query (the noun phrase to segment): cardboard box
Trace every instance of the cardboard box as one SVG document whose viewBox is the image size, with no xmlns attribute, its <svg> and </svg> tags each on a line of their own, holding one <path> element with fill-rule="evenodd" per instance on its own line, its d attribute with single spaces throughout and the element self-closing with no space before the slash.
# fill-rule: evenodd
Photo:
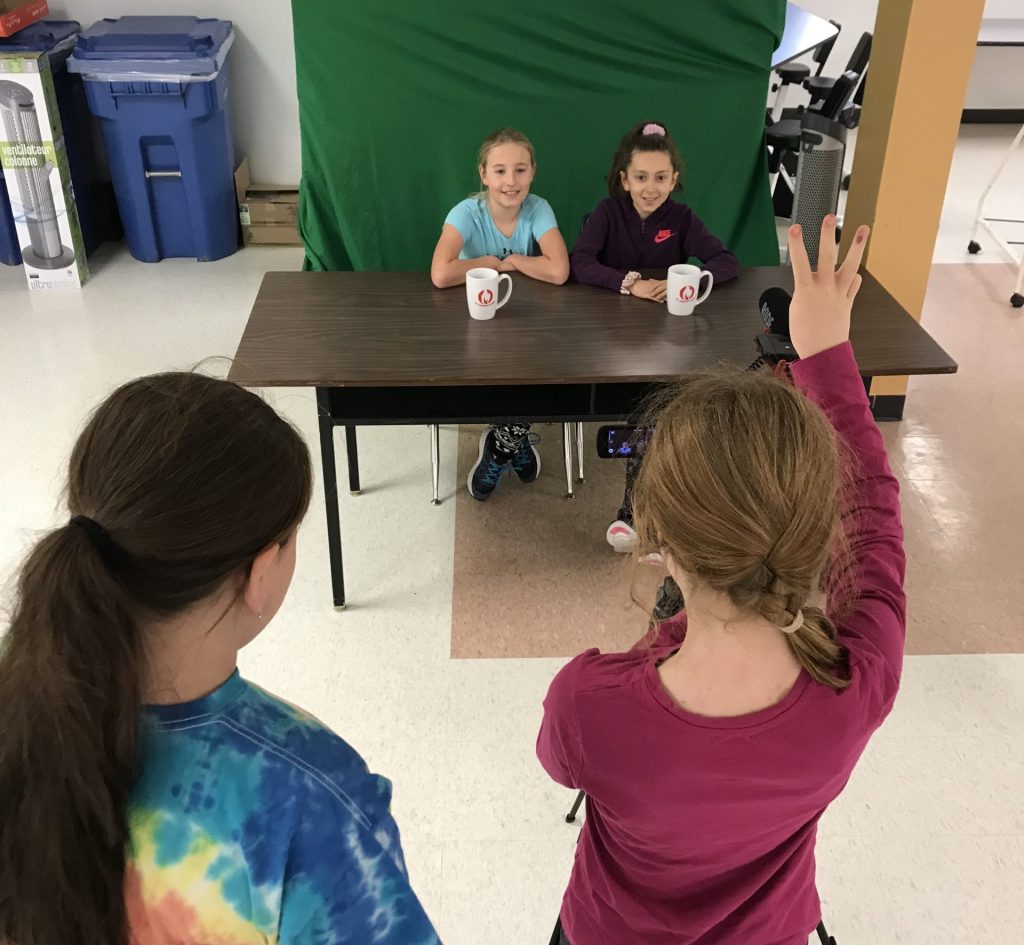
<svg viewBox="0 0 1024 945">
<path fill-rule="evenodd" d="M 245 202 L 239 208 L 242 225 L 275 224 L 284 224 L 298 228 L 298 190 L 288 190 L 264 189 L 251 186 L 247 193 Z"/>
<path fill-rule="evenodd" d="M 243 245 L 302 245 L 298 231 L 298 188 L 290 185 L 253 184 L 250 178 L 248 162 L 245 158 L 235 171 L 235 186 L 243 235 Z"/>
<path fill-rule="evenodd" d="M 0 0 L 0 37 L 9 37 L 30 24 L 47 16 L 49 11 L 46 0 L 33 0 L 27 3 L 22 0 Z"/>
<path fill-rule="evenodd" d="M 79 288 L 88 280 L 89 271 L 74 196 L 48 55 L 43 54 L 0 54 L 0 157 L 24 261 L 24 267 L 30 289 Z"/>
<path fill-rule="evenodd" d="M 296 225 L 268 223 L 264 224 L 242 225 L 243 245 L 302 245 L 302 240 Z"/>
<path fill-rule="evenodd" d="M 251 182 L 248 161 L 247 157 L 240 162 L 235 171 L 234 176 L 234 180 L 237 205 L 244 203 L 247 190 Z"/>
</svg>

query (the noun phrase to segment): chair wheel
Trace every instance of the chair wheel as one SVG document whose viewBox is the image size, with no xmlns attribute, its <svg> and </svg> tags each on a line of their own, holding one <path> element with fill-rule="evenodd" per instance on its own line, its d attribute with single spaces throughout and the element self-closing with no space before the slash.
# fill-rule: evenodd
<svg viewBox="0 0 1024 945">
<path fill-rule="evenodd" d="M 1015 308 L 1020 308 L 1024 307 L 1024 295 L 1019 293 L 1015 293 L 1011 296 L 1010 301 L 1011 305 Z"/>
<path fill-rule="evenodd" d="M 972 239 L 968 244 L 967 249 L 969 253 L 973 255 L 979 253 L 981 249 L 980 244 Z"/>
</svg>

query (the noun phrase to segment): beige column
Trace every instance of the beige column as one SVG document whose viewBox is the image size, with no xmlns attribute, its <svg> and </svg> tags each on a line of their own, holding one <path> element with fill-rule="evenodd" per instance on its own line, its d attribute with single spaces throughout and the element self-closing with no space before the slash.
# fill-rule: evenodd
<svg viewBox="0 0 1024 945">
<path fill-rule="evenodd" d="M 920 320 L 944 198 L 985 0 L 880 0 L 844 225 L 844 246 L 860 223 L 869 223 L 873 229 L 865 266 L 910 314 Z M 874 395 L 905 395 L 907 377 L 875 378 L 870 392 Z"/>
</svg>

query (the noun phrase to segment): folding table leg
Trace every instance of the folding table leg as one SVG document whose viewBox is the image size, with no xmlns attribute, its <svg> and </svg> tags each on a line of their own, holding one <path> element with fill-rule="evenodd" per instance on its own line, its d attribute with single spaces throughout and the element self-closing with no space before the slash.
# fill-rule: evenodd
<svg viewBox="0 0 1024 945">
<path fill-rule="evenodd" d="M 350 495 L 357 496 L 361 494 L 359 470 L 357 436 L 356 427 L 346 425 L 345 429 L 348 470 L 350 490 Z"/>
<path fill-rule="evenodd" d="M 563 425 L 564 459 L 567 493 L 566 491 L 566 498 L 570 499 L 574 498 L 572 478 L 572 433 L 570 423 L 566 422 Z"/>
<path fill-rule="evenodd" d="M 328 388 L 317 388 L 319 438 L 321 450 L 331 578 L 333 601 L 336 609 L 345 609 L 345 594 L 337 478 L 333 438 L 334 422 L 330 414 Z"/>
<path fill-rule="evenodd" d="M 584 426 L 582 422 L 577 422 L 576 427 L 577 451 L 578 473 L 577 482 L 582 484 L 585 481 L 584 476 L 583 457 L 584 445 Z"/>
<path fill-rule="evenodd" d="M 439 424 L 429 424 L 431 439 L 432 483 L 432 503 L 435 507 L 441 504 L 439 497 Z"/>
</svg>

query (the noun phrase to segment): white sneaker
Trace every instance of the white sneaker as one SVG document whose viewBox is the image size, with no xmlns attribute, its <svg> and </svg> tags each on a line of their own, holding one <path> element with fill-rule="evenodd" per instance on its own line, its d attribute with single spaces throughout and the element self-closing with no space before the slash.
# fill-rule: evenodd
<svg viewBox="0 0 1024 945">
<path fill-rule="evenodd" d="M 616 553 L 626 554 L 631 553 L 636 549 L 638 542 L 638 536 L 634 529 L 621 519 L 617 519 L 607 528 L 606 539 Z"/>
</svg>

